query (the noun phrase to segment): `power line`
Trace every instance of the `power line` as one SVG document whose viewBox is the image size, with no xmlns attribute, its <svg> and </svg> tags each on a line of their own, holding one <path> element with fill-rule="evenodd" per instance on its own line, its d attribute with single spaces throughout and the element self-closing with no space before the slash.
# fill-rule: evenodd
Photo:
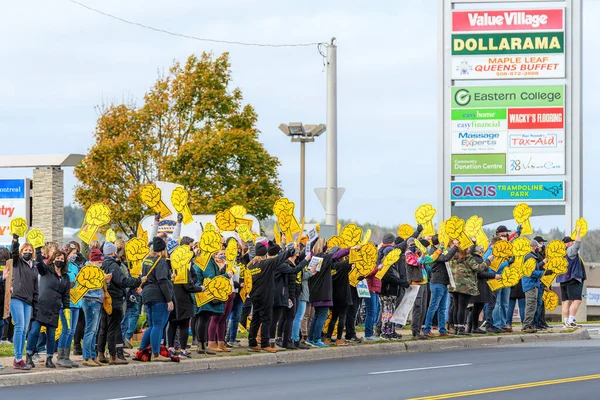
<svg viewBox="0 0 600 400">
<path fill-rule="evenodd" d="M 73 3 L 89 10 L 105 16 L 128 24 L 151 30 L 157 32 L 179 37 L 200 41 L 244 46 L 267 47 L 273 47 L 277 48 L 282 47 L 307 47 L 322 44 L 318 42 L 289 44 L 278 44 L 256 43 L 222 40 L 203 38 L 169 31 L 164 29 L 156 28 L 136 22 L 127 20 L 91 7 L 75 0 L 67 0 Z"/>
</svg>

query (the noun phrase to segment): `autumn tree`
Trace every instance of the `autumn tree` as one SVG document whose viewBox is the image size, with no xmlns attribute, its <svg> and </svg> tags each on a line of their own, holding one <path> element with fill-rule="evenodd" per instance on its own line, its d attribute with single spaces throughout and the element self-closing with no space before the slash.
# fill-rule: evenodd
<svg viewBox="0 0 600 400">
<path fill-rule="evenodd" d="M 230 88 L 231 70 L 227 52 L 217 58 L 204 52 L 201 56 L 191 55 L 184 65 L 176 61 L 166 76 L 160 77 L 151 89 L 145 94 L 143 104 L 115 104 L 99 108 L 100 113 L 94 135 L 95 142 L 82 162 L 74 171 L 79 182 L 75 195 L 76 201 L 86 209 L 95 202 L 102 202 L 112 207 L 114 226 L 128 235 L 134 234 L 139 220 L 149 212 L 140 200 L 139 192 L 141 185 L 158 180 L 182 184 L 190 193 L 189 205 L 193 213 L 215 213 L 235 204 L 244 205 L 249 212 L 262 219 L 270 215 L 274 202 L 282 193 L 277 175 L 278 159 L 268 154 L 258 139 L 259 132 L 256 128 L 257 114 L 251 105 L 242 106 L 242 92 L 237 88 Z"/>
</svg>

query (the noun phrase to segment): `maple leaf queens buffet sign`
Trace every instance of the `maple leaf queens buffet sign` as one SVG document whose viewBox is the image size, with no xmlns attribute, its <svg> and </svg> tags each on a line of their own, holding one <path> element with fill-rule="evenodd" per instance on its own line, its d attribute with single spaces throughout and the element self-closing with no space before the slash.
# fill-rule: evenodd
<svg viewBox="0 0 600 400">
<path fill-rule="evenodd" d="M 452 16 L 452 79 L 470 80 L 475 79 L 520 79 L 543 78 L 565 78 L 565 66 L 564 9 L 560 9 L 472 11 L 453 11 Z"/>
</svg>

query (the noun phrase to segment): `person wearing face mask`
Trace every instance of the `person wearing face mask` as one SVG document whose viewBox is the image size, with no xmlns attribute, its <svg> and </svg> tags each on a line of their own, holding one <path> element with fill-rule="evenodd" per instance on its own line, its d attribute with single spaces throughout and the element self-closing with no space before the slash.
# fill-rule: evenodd
<svg viewBox="0 0 600 400">
<path fill-rule="evenodd" d="M 36 367 L 31 357 L 36 350 L 36 344 L 42 327 L 46 327 L 47 337 L 47 356 L 45 364 L 46 368 L 56 368 L 52 360 L 54 351 L 55 341 L 55 331 L 58 325 L 61 308 L 63 308 L 66 319 L 66 328 L 70 329 L 70 320 L 71 322 L 69 297 L 70 285 L 70 280 L 67 273 L 66 254 L 61 251 L 54 252 L 46 265 L 41 252 L 41 247 L 36 250 L 36 266 L 40 276 L 39 285 L 39 300 L 35 306 L 35 316 L 27 339 L 27 364 L 32 368 Z M 63 367 L 70 368 L 66 363 Z"/>
<path fill-rule="evenodd" d="M 107 285 L 107 289 L 112 299 L 112 312 L 109 316 L 103 309 L 101 315 L 100 328 L 97 340 L 97 346 L 98 360 L 103 363 L 108 363 L 116 365 L 128 364 L 124 357 L 123 342 L 121 330 L 121 324 L 123 316 L 123 304 L 125 297 L 127 288 L 136 288 L 146 281 L 146 278 L 133 278 L 123 274 L 117 252 L 117 246 L 111 242 L 105 242 L 103 248 L 104 260 L 102 264 L 102 270 L 107 274 L 111 274 L 112 278 L 110 283 Z M 109 347 L 110 363 L 106 358 L 104 353 L 107 342 Z"/>
<path fill-rule="evenodd" d="M 225 345 L 225 334 L 227 318 L 231 312 L 233 305 L 233 300 L 236 294 L 232 292 L 229 296 L 226 302 L 222 303 L 222 311 L 220 313 L 221 307 L 217 307 L 211 317 L 208 329 L 208 349 L 214 351 L 215 353 L 232 351 Z M 231 280 L 233 276 L 233 272 L 226 272 L 227 263 L 226 258 L 225 251 L 222 250 L 215 255 L 214 260 L 218 268 L 218 274 L 227 276 Z M 224 249 L 227 245 L 222 245 Z M 233 285 L 233 281 L 231 281 L 232 287 Z"/>
<path fill-rule="evenodd" d="M 14 332 L 13 336 L 14 352 L 13 368 L 19 370 L 28 370 L 32 368 L 22 359 L 26 335 L 26 330 L 29 325 L 33 307 L 34 307 L 38 300 L 38 273 L 34 266 L 33 256 L 34 252 L 33 246 L 28 243 L 23 244 L 19 250 L 19 237 L 13 234 L 13 240 L 11 249 L 11 253 L 13 262 L 13 277 L 11 291 L 10 312 L 14 325 Z"/>
<path fill-rule="evenodd" d="M 57 356 L 57 365 L 64 367 L 78 367 L 80 365 L 70 360 L 71 346 L 75 330 L 77 326 L 81 306 L 81 302 L 76 303 L 78 304 L 70 303 L 70 312 L 71 320 L 69 324 L 67 324 L 64 310 L 62 311 L 60 316 L 62 325 L 62 332 L 58 341 Z M 76 279 L 79 272 L 79 266 L 77 263 L 78 251 L 75 245 L 72 243 L 65 245 L 66 250 L 68 267 L 67 268 L 67 273 L 70 280 L 70 288 L 73 288 L 76 284 Z"/>
</svg>

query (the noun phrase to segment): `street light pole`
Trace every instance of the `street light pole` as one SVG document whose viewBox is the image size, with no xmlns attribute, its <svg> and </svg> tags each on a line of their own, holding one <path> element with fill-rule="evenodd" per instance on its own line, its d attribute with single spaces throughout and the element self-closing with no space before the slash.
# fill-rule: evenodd
<svg viewBox="0 0 600 400">
<path fill-rule="evenodd" d="M 301 139 L 300 144 L 301 148 L 300 155 L 300 219 L 303 220 L 305 216 L 305 145 L 306 141 Z"/>
<path fill-rule="evenodd" d="M 327 111 L 326 120 L 327 130 L 326 153 L 326 208 L 326 224 L 332 226 L 337 226 L 338 210 L 337 163 L 337 47 L 335 44 L 335 38 L 332 38 L 331 43 L 327 47 Z"/>
</svg>

